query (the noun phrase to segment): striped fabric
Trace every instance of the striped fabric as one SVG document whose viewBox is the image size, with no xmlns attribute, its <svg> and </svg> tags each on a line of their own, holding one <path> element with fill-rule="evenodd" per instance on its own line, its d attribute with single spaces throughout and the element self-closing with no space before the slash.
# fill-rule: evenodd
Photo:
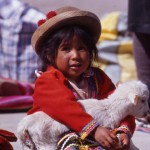
<svg viewBox="0 0 150 150">
<path fill-rule="evenodd" d="M 37 64 L 38 58 L 31 45 L 31 37 L 34 31 L 36 30 L 37 26 L 37 21 L 45 16 L 44 14 L 34 8 L 23 2 L 18 0 L 0 0 L 0 71 L 0 76 L 10 78 L 16 80 L 30 82 L 34 82 L 35 79 L 34 70 L 37 69 Z"/>
<path fill-rule="evenodd" d="M 11 144 L 9 143 L 12 142 L 16 142 L 17 140 L 17 138 L 14 133 L 11 132 L 6 130 L 0 129 L 0 149 L 3 150 L 13 150 L 13 148 Z"/>
<path fill-rule="evenodd" d="M 0 98 L 0 112 L 20 112 L 29 110 L 31 108 L 33 101 L 32 96 L 6 96 L 8 97 L 4 97 Z"/>
<path fill-rule="evenodd" d="M 136 79 L 136 71 L 135 66 L 132 49 L 132 39 L 128 32 L 127 31 L 127 15 L 126 13 L 116 12 L 112 12 L 102 17 L 101 21 L 102 25 L 102 33 L 99 41 L 97 45 L 99 51 L 98 54 L 100 60 L 100 64 L 95 64 L 97 65 L 106 72 L 107 75 L 111 78 L 114 83 L 117 83 L 118 81 L 122 81 L 122 82 L 133 79 Z"/>
</svg>

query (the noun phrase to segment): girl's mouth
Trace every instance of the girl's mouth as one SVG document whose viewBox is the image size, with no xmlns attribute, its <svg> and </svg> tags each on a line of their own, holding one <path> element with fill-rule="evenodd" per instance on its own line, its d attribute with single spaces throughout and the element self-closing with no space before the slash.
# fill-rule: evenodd
<svg viewBox="0 0 150 150">
<path fill-rule="evenodd" d="M 71 67 L 70 68 L 74 70 L 74 71 L 78 71 L 79 68 L 80 70 L 81 64 L 73 64 L 69 66 Z"/>
<path fill-rule="evenodd" d="M 81 64 L 79 62 L 78 64 L 73 64 L 69 66 L 72 68 L 77 68 L 81 67 Z"/>
</svg>

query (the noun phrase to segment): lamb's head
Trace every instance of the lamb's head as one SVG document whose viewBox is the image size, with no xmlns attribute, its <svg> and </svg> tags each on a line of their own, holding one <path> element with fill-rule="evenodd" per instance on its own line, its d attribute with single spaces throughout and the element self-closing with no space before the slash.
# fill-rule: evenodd
<svg viewBox="0 0 150 150">
<path fill-rule="evenodd" d="M 149 91 L 146 85 L 140 81 L 130 81 L 123 83 L 119 85 L 117 89 L 119 90 L 116 92 L 120 92 L 120 93 L 122 96 L 123 99 L 123 95 L 126 99 L 127 104 L 128 103 L 128 109 L 127 111 L 132 115 L 136 117 L 139 117 L 140 118 L 145 116 L 149 110 L 148 104 L 149 92 Z M 127 101 L 128 99 L 128 102 Z"/>
</svg>

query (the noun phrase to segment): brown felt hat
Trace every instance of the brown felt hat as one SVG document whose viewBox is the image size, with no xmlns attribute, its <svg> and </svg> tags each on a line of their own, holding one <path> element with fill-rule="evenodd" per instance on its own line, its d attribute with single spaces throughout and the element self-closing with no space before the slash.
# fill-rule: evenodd
<svg viewBox="0 0 150 150">
<path fill-rule="evenodd" d="M 89 31 L 89 32 L 93 37 L 95 41 L 95 43 L 97 42 L 100 36 L 101 30 L 101 26 L 99 18 L 94 14 L 88 11 L 83 11 L 77 8 L 68 6 L 67 7 L 63 7 L 58 9 L 54 11 L 52 11 L 47 14 L 47 18 L 43 20 L 40 20 L 38 24 L 39 25 L 37 29 L 34 33 L 31 40 L 32 45 L 34 49 L 37 53 L 39 52 L 41 48 L 43 43 L 53 31 L 55 31 L 60 28 L 67 25 L 78 25 L 84 28 Z"/>
</svg>

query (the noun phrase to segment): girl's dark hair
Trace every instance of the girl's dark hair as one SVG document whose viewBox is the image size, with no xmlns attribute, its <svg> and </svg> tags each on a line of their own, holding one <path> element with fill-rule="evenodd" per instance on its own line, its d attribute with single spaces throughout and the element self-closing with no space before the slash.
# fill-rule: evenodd
<svg viewBox="0 0 150 150">
<path fill-rule="evenodd" d="M 69 25 L 71 26 L 67 26 L 63 27 L 56 32 L 56 31 L 49 35 L 48 40 L 47 39 L 45 43 L 43 43 L 43 47 L 42 47 L 40 52 L 38 54 L 42 62 L 42 71 L 45 71 L 49 65 L 56 67 L 55 64 L 55 59 L 57 55 L 57 52 L 58 48 L 62 41 L 65 41 L 63 42 L 70 40 L 75 36 L 79 37 L 87 47 L 90 53 L 91 61 L 93 60 L 96 61 L 98 60 L 98 53 L 96 45 L 93 38 L 92 37 L 86 30 L 79 26 L 71 25 L 73 26 Z"/>
</svg>

